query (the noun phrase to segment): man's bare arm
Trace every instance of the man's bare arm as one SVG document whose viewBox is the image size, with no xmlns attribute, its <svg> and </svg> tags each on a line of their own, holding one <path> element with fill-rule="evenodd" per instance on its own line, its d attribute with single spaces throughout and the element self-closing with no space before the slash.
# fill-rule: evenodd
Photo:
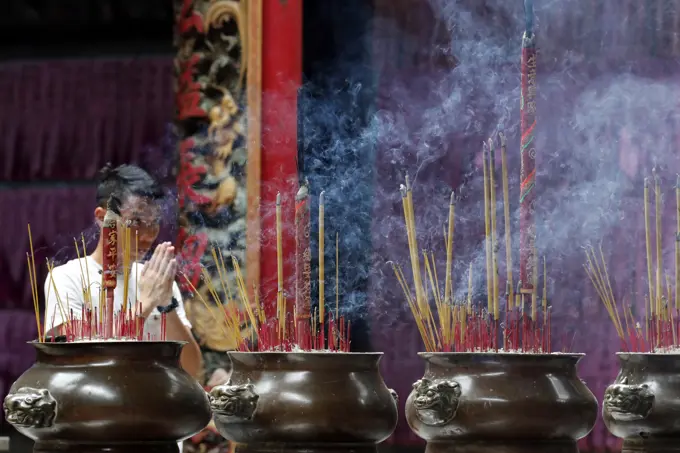
<svg viewBox="0 0 680 453">
<path fill-rule="evenodd" d="M 182 351 L 180 361 L 182 368 L 189 374 L 198 379 L 202 369 L 202 357 L 200 348 L 195 340 L 191 331 L 181 320 L 176 311 L 173 311 L 167 314 L 167 340 L 182 341 L 187 342 Z"/>
</svg>

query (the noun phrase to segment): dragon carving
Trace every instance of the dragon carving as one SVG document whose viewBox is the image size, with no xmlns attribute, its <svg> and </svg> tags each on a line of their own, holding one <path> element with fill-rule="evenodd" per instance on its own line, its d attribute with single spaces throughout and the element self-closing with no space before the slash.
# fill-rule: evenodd
<svg viewBox="0 0 680 453">
<path fill-rule="evenodd" d="M 47 389 L 37 389 L 29 387 L 21 387 L 17 391 L 6 396 L 3 406 L 6 420 L 11 424 L 18 427 L 33 428 L 48 428 L 52 426 L 55 420 L 57 403 Z"/>
<path fill-rule="evenodd" d="M 413 398 L 413 404 L 416 410 L 417 417 L 425 424 L 431 426 L 442 426 L 448 423 L 455 417 L 458 407 L 461 394 L 460 386 L 457 382 L 452 380 L 438 379 L 432 380 L 424 378 L 417 381 L 413 384 L 414 393 Z"/>
<path fill-rule="evenodd" d="M 241 385 L 232 385 L 230 380 L 227 384 L 215 386 L 209 393 L 209 398 L 211 407 L 214 413 L 224 416 L 231 417 L 236 417 L 241 419 L 250 420 L 253 418 L 259 398 L 254 389 L 254 385 L 249 382 Z"/>
<path fill-rule="evenodd" d="M 605 411 L 609 413 L 612 419 L 619 421 L 628 421 L 641 420 L 646 418 L 652 410 L 654 402 L 654 395 L 647 384 L 637 385 L 628 384 L 628 378 L 624 377 L 621 382 L 610 385 L 605 392 L 603 404 Z"/>
</svg>

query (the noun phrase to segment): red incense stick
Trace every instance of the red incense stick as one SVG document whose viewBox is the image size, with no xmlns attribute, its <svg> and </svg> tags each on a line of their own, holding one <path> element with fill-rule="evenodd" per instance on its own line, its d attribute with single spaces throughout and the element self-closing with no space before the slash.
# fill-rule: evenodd
<svg viewBox="0 0 680 453">
<path fill-rule="evenodd" d="M 523 290 L 531 292 L 536 289 L 537 277 L 537 259 L 535 246 L 536 230 L 534 216 L 536 194 L 535 189 L 535 178 L 536 174 L 535 163 L 536 153 L 534 135 L 536 124 L 536 102 L 537 86 L 536 77 L 537 65 L 536 38 L 531 26 L 533 19 L 533 10 L 530 0 L 525 0 L 525 12 L 527 19 L 527 27 L 522 40 L 521 71 L 521 102 L 520 106 L 521 124 L 521 134 L 520 205 L 520 279 L 523 284 Z"/>
<path fill-rule="evenodd" d="M 106 294 L 105 303 L 104 338 L 110 338 L 113 336 L 114 310 L 114 293 L 117 283 L 118 255 L 118 248 L 117 225 L 119 217 L 117 213 L 119 206 L 118 200 L 113 196 L 108 200 L 107 207 L 107 211 L 103 223 L 103 272 L 102 276 L 103 282 L 102 287 Z"/>
<path fill-rule="evenodd" d="M 308 193 L 308 185 L 302 184 L 296 196 L 295 217 L 295 235 L 296 247 L 295 251 L 296 293 L 294 309 L 294 315 L 296 335 L 296 341 L 301 348 L 306 349 L 312 346 L 306 343 L 310 338 L 311 296 L 311 257 L 310 234 L 310 213 Z"/>
</svg>

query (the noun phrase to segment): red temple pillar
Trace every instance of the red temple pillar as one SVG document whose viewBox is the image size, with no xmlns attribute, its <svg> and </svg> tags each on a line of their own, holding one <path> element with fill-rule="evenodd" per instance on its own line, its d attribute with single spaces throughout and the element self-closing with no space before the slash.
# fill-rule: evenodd
<svg viewBox="0 0 680 453">
<path fill-rule="evenodd" d="M 284 270 L 289 303 L 293 302 L 292 278 L 294 274 L 294 197 L 298 186 L 297 163 L 297 98 L 302 79 L 302 0 L 260 0 L 261 4 L 261 14 L 258 34 L 257 14 L 251 11 L 251 36 L 260 38 L 260 48 L 251 48 L 250 61 L 256 62 L 259 56 L 260 70 L 259 105 L 257 105 L 258 75 L 254 67 L 249 75 L 249 101 L 255 101 L 250 106 L 253 113 L 249 118 L 252 133 L 249 142 L 255 148 L 259 139 L 260 156 L 253 156 L 257 149 L 250 149 L 249 154 L 253 162 L 259 158 L 259 187 L 255 187 L 255 177 L 249 187 L 249 198 L 255 202 L 255 194 L 259 192 L 259 219 L 250 218 L 248 223 L 249 233 L 249 263 L 259 262 L 257 271 L 251 265 L 248 271 L 250 283 L 257 285 L 268 312 L 272 314 L 276 304 L 277 274 L 275 203 L 277 192 L 282 194 Z"/>
</svg>

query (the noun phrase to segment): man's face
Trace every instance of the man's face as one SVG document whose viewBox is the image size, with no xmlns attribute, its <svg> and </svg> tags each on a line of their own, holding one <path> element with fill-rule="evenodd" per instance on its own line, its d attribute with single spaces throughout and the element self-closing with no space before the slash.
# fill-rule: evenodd
<svg viewBox="0 0 680 453">
<path fill-rule="evenodd" d="M 127 247 L 131 261 L 139 261 L 149 250 L 157 238 L 160 230 L 161 210 L 157 203 L 147 198 L 136 196 L 129 196 L 124 199 L 120 210 L 121 218 L 118 224 L 118 247 L 119 257 L 121 264 Z M 96 217 L 102 220 L 106 211 L 102 208 L 97 208 L 95 212 Z"/>
<path fill-rule="evenodd" d="M 131 260 L 138 261 L 148 252 L 159 235 L 161 216 L 161 210 L 158 204 L 152 200 L 137 196 L 129 196 L 124 201 L 121 208 L 121 220 L 118 227 L 120 250 L 124 253 L 127 234 L 128 238 Z"/>
</svg>

